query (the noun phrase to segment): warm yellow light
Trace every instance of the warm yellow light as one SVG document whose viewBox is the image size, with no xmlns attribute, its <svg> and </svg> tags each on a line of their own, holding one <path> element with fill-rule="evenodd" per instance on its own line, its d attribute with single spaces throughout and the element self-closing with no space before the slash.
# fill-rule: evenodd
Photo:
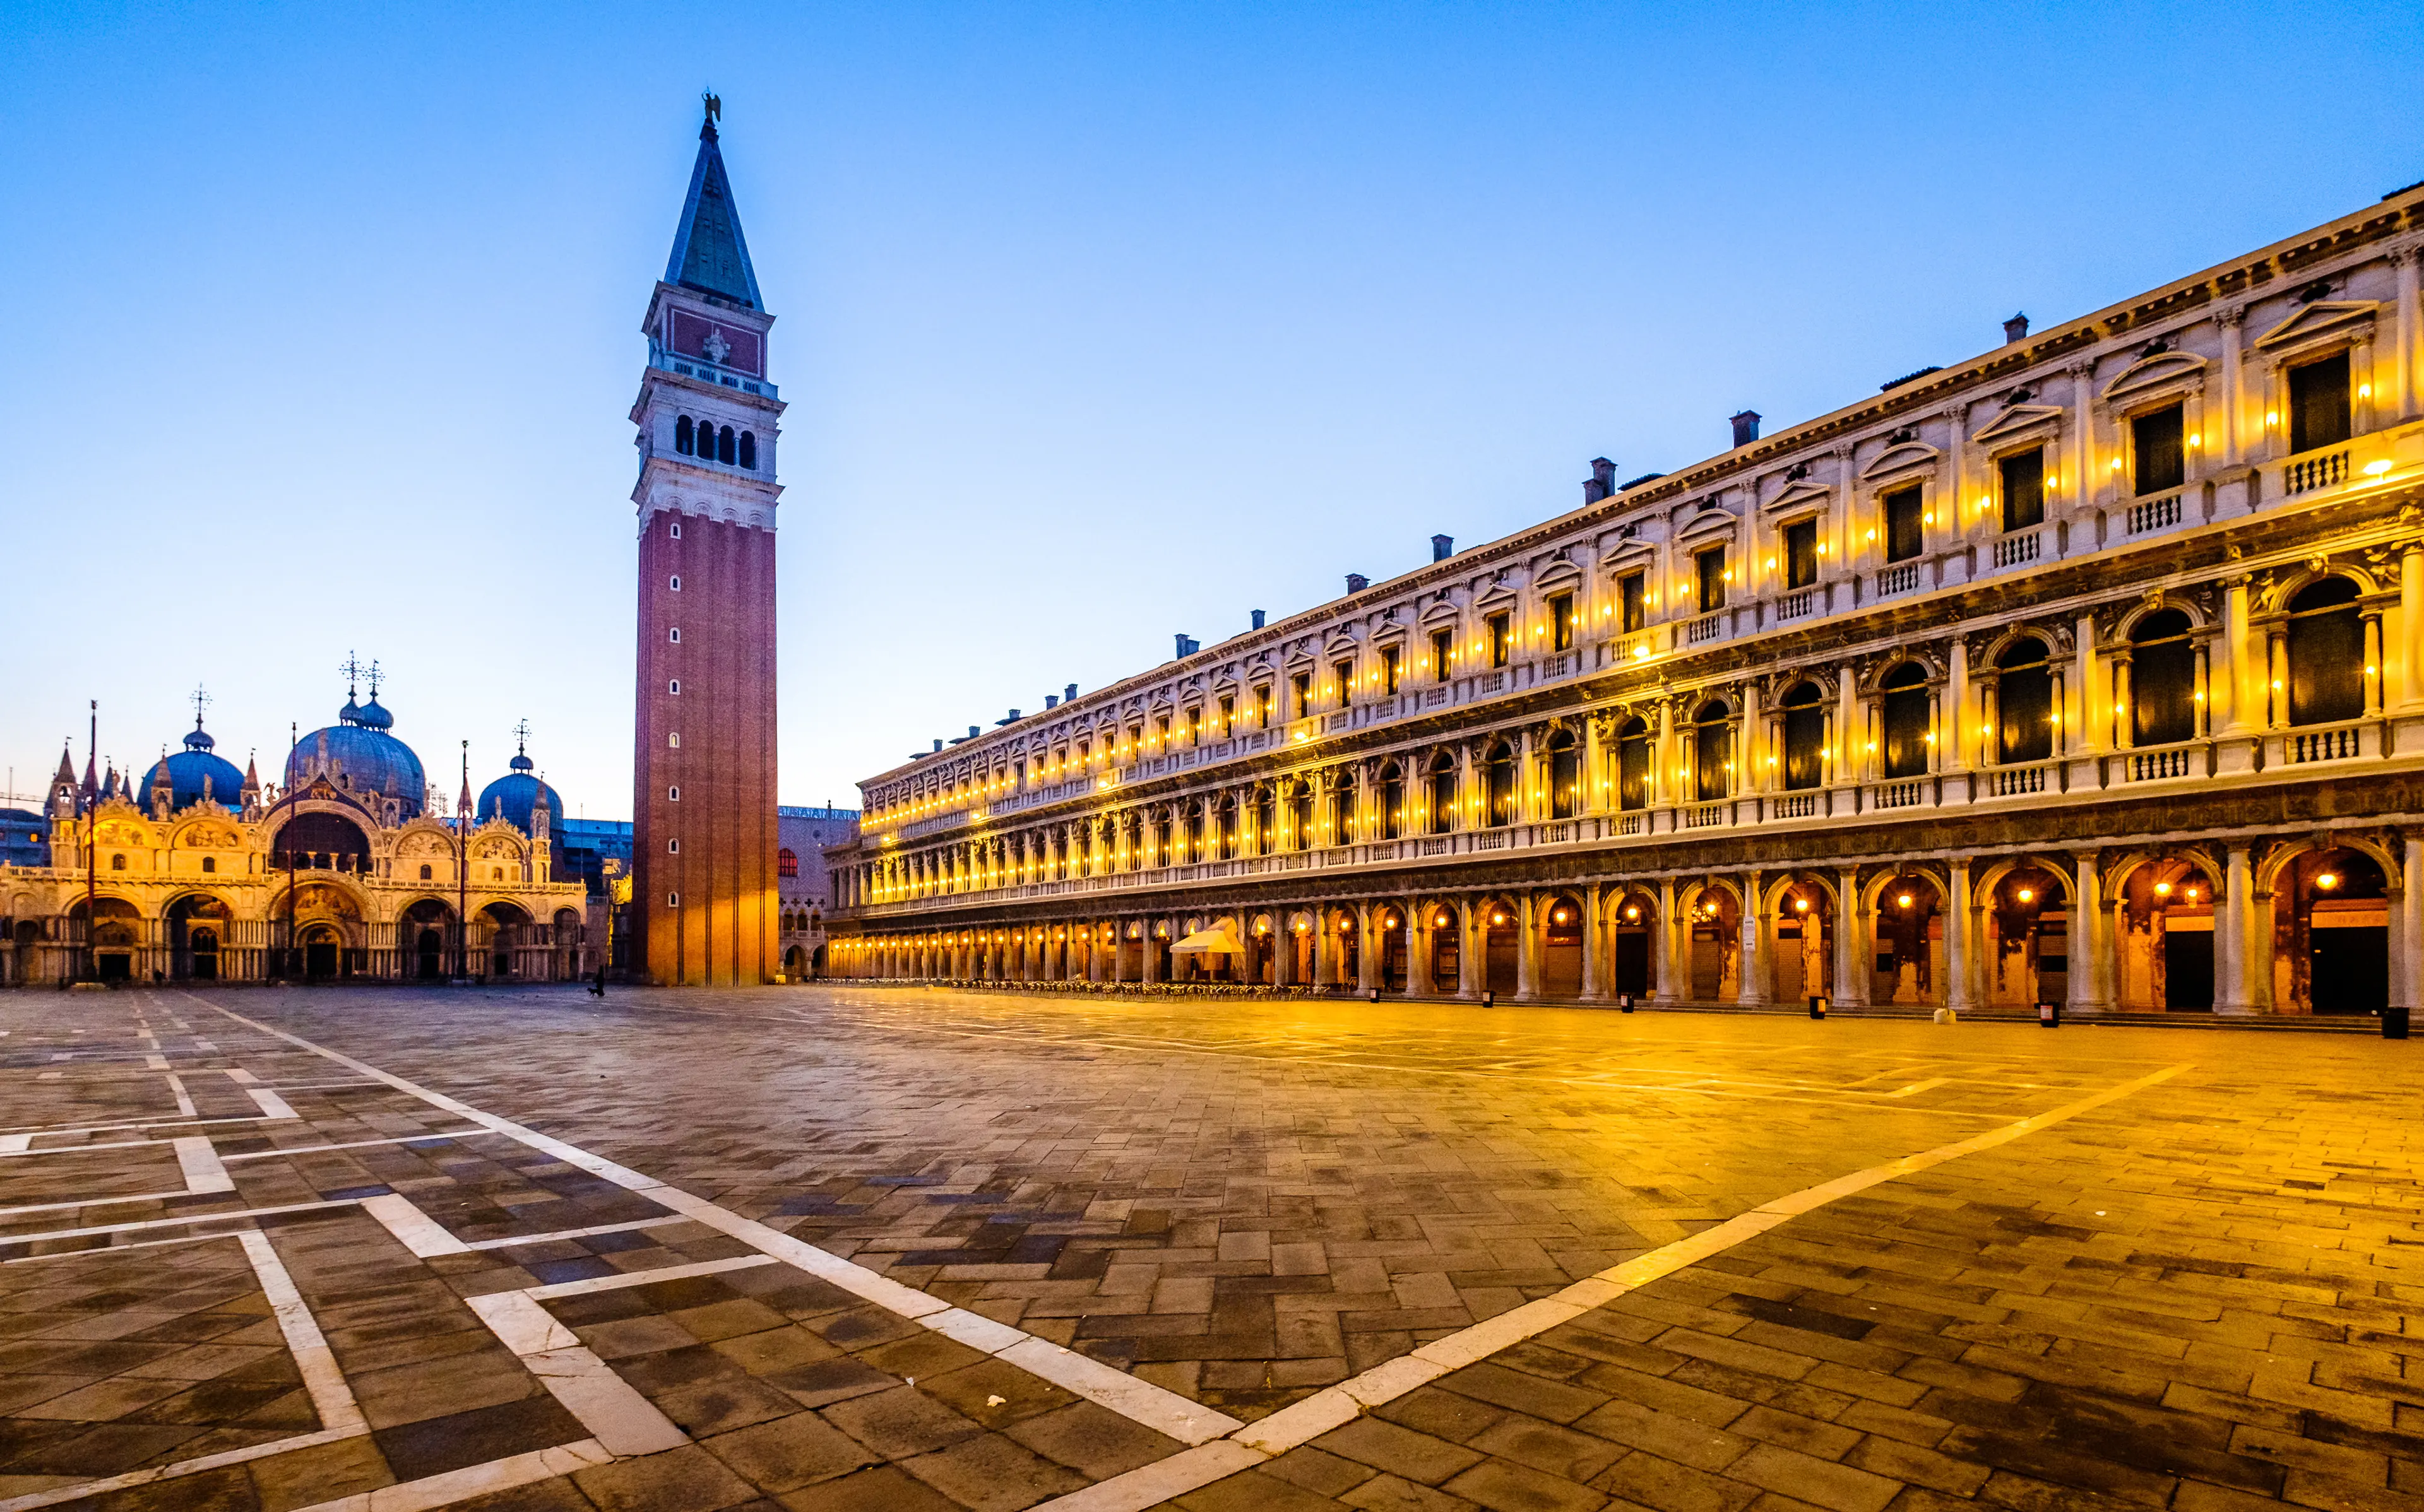
<svg viewBox="0 0 2424 1512">
<path fill-rule="evenodd" d="M 2265 417 L 2265 422 L 2268 426 L 2277 423 L 2277 411 L 2267 410 Z"/>
<path fill-rule="evenodd" d="M 2191 448 L 2195 448 L 2201 446 L 2201 433 L 2191 433 L 2188 438 L 2188 443 Z"/>
<path fill-rule="evenodd" d="M 1773 570 L 1777 565 L 1777 559 L 1772 556 L 1766 560 L 1766 565 L 1768 569 Z"/>
<path fill-rule="evenodd" d="M 2368 476 L 2380 476 L 2391 470 L 2392 463 L 2387 459 L 2381 459 L 2367 465 L 2363 470 Z"/>
<path fill-rule="evenodd" d="M 2173 889 L 2172 884 L 2168 882 L 2160 882 L 2155 884 L 2154 891 L 2160 897 L 2168 897 Z"/>
<path fill-rule="evenodd" d="M 1914 900 L 1913 895 L 1907 894 L 1901 894 L 1896 900 L 1901 908 L 1907 909 L 1913 906 Z"/>
<path fill-rule="evenodd" d="M 2186 890 L 2185 896 L 2188 901 L 2193 902 L 2198 899 L 2198 893 L 2195 888 L 2192 887 Z"/>
<path fill-rule="evenodd" d="M 1874 529 L 1870 529 L 1866 533 L 1866 539 L 1873 541 L 1876 538 L 1876 533 Z"/>
<path fill-rule="evenodd" d="M 2318 875 L 2316 879 L 2316 883 L 2319 888 L 2329 890 L 2336 888 L 2339 880 L 2335 873 L 2326 871 Z"/>
<path fill-rule="evenodd" d="M 1625 911 L 1625 917 L 1629 920 L 1636 920 L 1639 916 L 1639 911 L 1637 907 L 1628 907 Z"/>
<path fill-rule="evenodd" d="M 1807 899 L 1795 899 L 1794 907 L 1796 912 L 1806 912 L 1810 906 Z"/>
<path fill-rule="evenodd" d="M 2034 896 L 2032 889 L 2024 887 L 2017 890 L 2017 896 L 2018 900 L 2025 903 L 2033 900 Z"/>
</svg>

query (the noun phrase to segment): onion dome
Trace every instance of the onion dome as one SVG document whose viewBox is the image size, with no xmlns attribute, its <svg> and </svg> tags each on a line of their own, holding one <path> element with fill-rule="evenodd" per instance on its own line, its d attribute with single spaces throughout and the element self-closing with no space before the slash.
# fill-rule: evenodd
<svg viewBox="0 0 2424 1512">
<path fill-rule="evenodd" d="M 214 754 L 214 740 L 203 728 L 199 712 L 195 728 L 183 737 L 183 749 L 162 758 L 146 777 L 141 788 L 147 793 L 166 785 L 171 791 L 170 811 L 180 811 L 206 798 L 231 810 L 242 807 L 245 777 L 232 764 Z"/>
<path fill-rule="evenodd" d="M 285 764 L 284 784 L 291 792 L 324 775 L 336 786 L 368 797 L 391 797 L 399 801 L 402 818 L 413 818 L 423 811 L 426 790 L 423 768 L 415 752 L 389 732 L 394 717 L 377 702 L 375 684 L 368 704 L 358 704 L 350 690 L 347 704 L 338 711 L 338 724 L 303 736 L 291 752 Z"/>
<path fill-rule="evenodd" d="M 475 810 L 475 823 L 502 817 L 527 834 L 534 834 L 534 810 L 542 796 L 549 811 L 550 842 L 560 848 L 564 842 L 562 828 L 564 806 L 557 792 L 535 775 L 534 763 L 528 757 L 524 741 L 509 764 L 509 772 L 482 788 Z"/>
</svg>

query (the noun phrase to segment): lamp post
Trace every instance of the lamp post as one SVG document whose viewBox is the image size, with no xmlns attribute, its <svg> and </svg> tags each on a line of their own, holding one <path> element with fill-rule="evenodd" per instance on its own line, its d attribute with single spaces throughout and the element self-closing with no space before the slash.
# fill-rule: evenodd
<svg viewBox="0 0 2424 1512">
<path fill-rule="evenodd" d="M 469 980 L 468 959 L 468 842 L 470 814 L 468 804 L 459 802 L 456 815 L 458 899 L 457 924 L 457 982 Z M 468 738 L 462 740 L 462 792 L 468 796 Z"/>
<path fill-rule="evenodd" d="M 85 944 L 85 979 L 98 980 L 97 930 L 97 829 L 96 813 L 99 800 L 97 791 L 85 815 L 85 834 L 88 867 L 88 890 Z M 97 699 L 90 700 L 88 772 L 93 772 L 97 755 Z"/>
</svg>

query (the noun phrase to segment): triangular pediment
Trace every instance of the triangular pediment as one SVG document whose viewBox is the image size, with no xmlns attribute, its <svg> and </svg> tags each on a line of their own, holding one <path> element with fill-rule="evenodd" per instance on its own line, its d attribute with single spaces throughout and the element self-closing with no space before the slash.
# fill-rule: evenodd
<svg viewBox="0 0 2424 1512">
<path fill-rule="evenodd" d="M 1490 612 L 1511 608 L 1515 601 L 1515 594 L 1502 582 L 1493 585 L 1477 599 L 1475 607 L 1479 611 Z"/>
<path fill-rule="evenodd" d="M 2017 438 L 2047 426 L 2058 424 L 2065 413 L 2061 406 L 2037 404 L 2021 404 L 2009 406 L 1971 436 L 1972 442 L 1990 446 L 1999 441 Z"/>
<path fill-rule="evenodd" d="M 1831 501 L 1834 492 L 1832 488 L 1804 479 L 1793 482 L 1776 498 L 1762 506 L 1766 512 L 1778 512 L 1800 507 L 1820 506 Z"/>
<path fill-rule="evenodd" d="M 1938 449 L 1923 442 L 1909 440 L 1895 444 L 1862 469 L 1860 476 L 1864 481 L 1877 479 L 1916 468 L 1933 466 L 1940 459 L 1941 454 Z"/>
<path fill-rule="evenodd" d="M 1537 576 L 1535 587 L 1542 591 L 1553 591 L 1578 583 L 1582 576 L 1580 569 L 1568 560 L 1559 560 L 1549 565 Z"/>
<path fill-rule="evenodd" d="M 1677 538 L 1679 542 L 1730 533 L 1738 522 L 1737 517 L 1730 512 L 1711 511 L 1700 515 L 1688 522 L 1678 532 Z"/>
<path fill-rule="evenodd" d="M 2373 319 L 2379 305 L 2375 301 L 2320 300 L 2305 306 L 2256 340 L 2255 345 L 2260 350 L 2272 351 L 2302 344 L 2313 340 L 2344 332 Z"/>
<path fill-rule="evenodd" d="M 1455 623 L 1459 616 L 1459 611 L 1453 602 L 1443 597 L 1437 600 L 1420 613 L 1419 622 L 1426 626 Z"/>
<path fill-rule="evenodd" d="M 2168 386 L 2200 378 L 2208 365 L 2206 359 L 2193 354 L 2173 351 L 2140 358 L 2105 387 L 2103 396 L 2109 403 L 2119 403 L 2149 393 Z"/>
</svg>

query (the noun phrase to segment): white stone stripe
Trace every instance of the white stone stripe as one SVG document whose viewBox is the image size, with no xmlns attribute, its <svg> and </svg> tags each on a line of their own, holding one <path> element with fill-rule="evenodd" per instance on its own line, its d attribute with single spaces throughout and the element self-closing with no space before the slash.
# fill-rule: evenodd
<svg viewBox="0 0 2424 1512">
<path fill-rule="evenodd" d="M 55 1488 L 0 1500 L 0 1512 L 24 1512 L 276 1456 L 359 1436 L 362 1429 L 326 1429 L 93 1481 Z"/>
<path fill-rule="evenodd" d="M 477 1128 L 381 1138 L 295 1147 L 277 1147 L 257 1151 L 227 1154 L 220 1156 L 223 1161 L 257 1160 L 291 1155 L 324 1153 L 378 1146 L 407 1145 L 425 1142 L 444 1142 L 464 1138 L 487 1135 L 490 1131 Z M 79 1148 L 118 1148 L 123 1146 L 87 1146 Z"/>
<path fill-rule="evenodd" d="M 30 1133 L 19 1133 L 0 1136 L 0 1154 L 12 1154 L 28 1153 L 31 1141 L 37 1135 Z"/>
<path fill-rule="evenodd" d="M 256 1086 L 246 1089 L 251 1098 L 262 1110 L 263 1117 L 270 1120 L 294 1120 L 299 1117 L 283 1098 L 275 1091 Z"/>
<path fill-rule="evenodd" d="M 171 1141 L 190 1194 L 234 1191 L 234 1185 L 207 1137 L 191 1136 L 176 1138 Z"/>
<path fill-rule="evenodd" d="M 10 1265 L 89 1258 L 101 1255 L 114 1255 L 136 1249 L 207 1242 L 234 1236 L 230 1233 L 183 1234 L 173 1237 L 35 1255 L 19 1256 L 0 1261 L 0 1265 Z"/>
<path fill-rule="evenodd" d="M 248 1229 L 236 1234 L 262 1285 L 325 1429 L 368 1432 L 366 1422 L 312 1314 L 264 1233 Z"/>
<path fill-rule="evenodd" d="M 987 1322 L 949 1303 L 650 1177 L 285 1031 L 249 1019 L 188 992 L 186 996 L 238 1023 L 328 1058 L 646 1197 L 812 1274 L 871 1303 L 941 1331 L 956 1329 L 961 1337 L 1011 1338 L 989 1352 L 1182 1442 L 1199 1445 L 1245 1425 L 1222 1412 L 1003 1324 L 997 1336 L 976 1326 Z"/>
<path fill-rule="evenodd" d="M 363 1210 L 380 1222 L 412 1254 L 420 1258 L 468 1252 L 468 1247 L 400 1194 L 389 1192 L 359 1200 Z"/>
<path fill-rule="evenodd" d="M 0 1233 L 0 1247 L 67 1238 L 250 1218 L 303 1211 L 317 1210 L 359 1204 L 360 1199 L 341 1199 L 257 1208 L 232 1210 L 29 1233 Z"/>
<path fill-rule="evenodd" d="M 612 1460 L 613 1455 L 595 1440 L 586 1440 L 512 1456 L 298 1508 L 295 1512 L 426 1512 L 465 1500 L 565 1475 Z"/>
<path fill-rule="evenodd" d="M 171 1069 L 169 1061 L 163 1056 L 158 1054 L 148 1054 L 145 1058 L 146 1062 L 146 1069 L 164 1072 Z"/>
<path fill-rule="evenodd" d="M 467 1242 L 466 1248 L 473 1251 L 513 1248 L 674 1225 L 690 1221 L 686 1217 L 671 1216 L 523 1235 L 516 1235 Z"/>
<path fill-rule="evenodd" d="M 241 1068 L 226 1068 L 224 1074 L 232 1080 L 242 1085 L 254 1083 L 257 1078 L 247 1070 Z"/>
<path fill-rule="evenodd" d="M 1909 1084 L 1881 1094 L 1886 1099 L 1898 1099 L 1906 1097 L 1948 1084 L 1950 1077 L 1936 1077 Z"/>
<path fill-rule="evenodd" d="M 478 1316 L 609 1453 L 618 1456 L 646 1455 L 690 1443 L 688 1436 L 549 1313 L 530 1291 L 488 1294 L 465 1299 Z"/>
<path fill-rule="evenodd" d="M 526 1288 L 525 1295 L 540 1301 L 705 1276 L 780 1263 L 773 1255 L 754 1254 L 632 1272 L 624 1272 Z"/>
<path fill-rule="evenodd" d="M 31 1214 L 147 1202 L 158 1202 L 194 1194 L 188 1187 L 164 1191 L 68 1200 L 0 1209 L 0 1222 Z M 0 1233 L 0 1242 L 7 1242 L 10 1236 Z"/>
<path fill-rule="evenodd" d="M 1664 1276 L 1679 1271 L 1804 1213 L 1890 1180 L 2000 1145 L 2167 1080 L 2191 1068 L 2175 1065 L 1970 1138 L 1872 1167 L 1771 1201 L 1712 1228 L 1607 1268 L 1552 1296 L 1501 1313 L 1312 1395 L 1212 1443 L 1040 1504 L 1032 1512 L 1139 1512 L 1281 1455 L 1351 1421 L 1362 1411 L 1402 1396 L 1427 1382 L 1527 1340 Z M 1229 1457 L 1206 1452 L 1234 1446 Z"/>
<path fill-rule="evenodd" d="M 198 1109 L 187 1091 L 181 1077 L 171 1071 L 165 1074 L 165 1079 L 174 1096 L 180 1114 L 189 1119 L 198 1117 Z"/>
</svg>

